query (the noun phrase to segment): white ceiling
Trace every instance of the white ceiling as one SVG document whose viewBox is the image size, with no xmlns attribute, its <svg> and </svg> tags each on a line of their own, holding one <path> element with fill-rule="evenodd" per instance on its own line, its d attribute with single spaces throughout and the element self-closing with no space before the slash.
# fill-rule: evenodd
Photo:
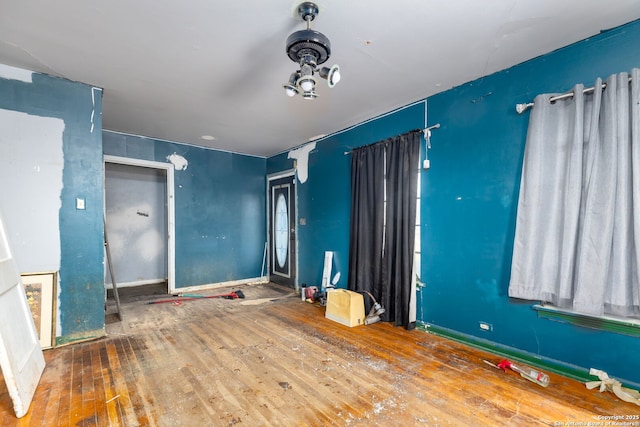
<svg viewBox="0 0 640 427">
<path fill-rule="evenodd" d="M 336 132 L 368 119 L 477 78 L 498 71 L 633 20 L 640 18 L 640 0 L 381 0 L 319 0 L 320 13 L 311 26 L 331 39 L 332 55 L 325 65 L 340 64 L 342 81 L 330 90 L 321 79 L 316 100 L 286 97 L 282 85 L 297 67 L 285 54 L 285 40 L 290 33 L 306 27 L 294 11 L 301 0 L 102 0 L 0 0 L 0 63 L 63 77 L 103 88 L 103 129 L 263 156 L 275 154 L 304 143 L 314 136 Z M 214 141 L 202 140 L 201 135 L 214 135 Z"/>
</svg>

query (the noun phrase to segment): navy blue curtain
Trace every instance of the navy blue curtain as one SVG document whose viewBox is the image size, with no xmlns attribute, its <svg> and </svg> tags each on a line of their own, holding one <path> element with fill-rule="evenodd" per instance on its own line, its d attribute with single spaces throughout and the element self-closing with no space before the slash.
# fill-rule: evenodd
<svg viewBox="0 0 640 427">
<path fill-rule="evenodd" d="M 402 326 L 412 330 L 415 326 L 415 322 L 410 322 L 409 315 L 413 278 L 413 266 L 415 242 L 417 191 L 418 170 L 420 147 L 420 132 L 412 132 L 389 140 L 386 145 L 387 164 L 386 169 L 386 217 L 384 263 L 384 283 L 381 302 L 387 311 L 383 316 L 383 320 L 394 321 L 396 326 Z"/>
<path fill-rule="evenodd" d="M 386 310 L 381 319 L 411 329 L 416 325 L 409 319 L 414 251 L 418 168 L 420 147 L 420 131 L 413 131 L 372 145 L 353 150 L 352 155 L 351 183 L 352 187 L 349 271 L 348 289 L 355 291 L 368 291 Z M 386 213 L 384 206 L 386 186 Z M 371 304 L 368 300 L 367 311 Z"/>
<path fill-rule="evenodd" d="M 349 267 L 348 288 L 353 291 L 368 291 L 377 299 L 382 293 L 383 280 L 382 276 L 384 231 L 384 184 L 385 162 L 385 146 L 381 144 L 375 144 L 352 150 L 351 169 L 351 199 Z M 371 306 L 372 302 L 365 294 L 365 305 L 367 313 Z"/>
</svg>

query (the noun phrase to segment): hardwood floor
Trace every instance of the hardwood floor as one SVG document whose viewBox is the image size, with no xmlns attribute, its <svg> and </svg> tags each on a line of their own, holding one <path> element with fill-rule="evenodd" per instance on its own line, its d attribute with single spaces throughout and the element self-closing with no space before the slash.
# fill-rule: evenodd
<svg viewBox="0 0 640 427">
<path fill-rule="evenodd" d="M 596 422 L 598 416 L 640 413 L 636 406 L 620 401 L 612 394 L 586 390 L 584 384 L 552 374 L 549 388 L 541 388 L 512 372 L 504 373 L 482 362 L 499 358 L 463 345 L 418 331 L 408 331 L 384 323 L 350 328 L 324 318 L 324 307 L 306 303 L 275 285 L 254 285 L 204 292 L 213 295 L 241 288 L 246 299 L 199 299 L 179 303 L 149 304 L 139 297 L 122 301 L 123 322 L 108 315 L 107 338 L 45 351 L 47 365 L 28 415 L 16 420 L 4 382 L 0 377 L 0 425 L 5 426 L 417 426 L 490 426 L 557 425 Z"/>
</svg>

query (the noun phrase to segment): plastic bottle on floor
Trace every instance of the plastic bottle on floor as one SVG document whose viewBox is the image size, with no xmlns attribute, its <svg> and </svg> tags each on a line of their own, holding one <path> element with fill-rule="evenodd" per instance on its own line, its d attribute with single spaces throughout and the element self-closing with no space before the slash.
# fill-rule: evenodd
<svg viewBox="0 0 640 427">
<path fill-rule="evenodd" d="M 497 366 L 506 372 L 506 368 L 509 368 L 519 373 L 523 377 L 535 383 L 544 387 L 548 386 L 550 382 L 549 376 L 545 373 L 524 365 L 517 365 L 505 359 L 506 360 L 501 361 Z"/>
</svg>

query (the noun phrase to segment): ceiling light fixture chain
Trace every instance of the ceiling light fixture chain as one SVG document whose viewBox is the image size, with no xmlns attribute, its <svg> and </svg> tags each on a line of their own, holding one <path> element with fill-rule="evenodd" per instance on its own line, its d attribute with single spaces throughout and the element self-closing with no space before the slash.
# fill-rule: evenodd
<svg viewBox="0 0 640 427">
<path fill-rule="evenodd" d="M 299 70 L 292 73 L 288 82 L 282 85 L 287 95 L 291 97 L 300 93 L 306 99 L 314 99 L 318 97 L 315 91 L 316 81 L 314 76 L 316 73 L 322 78 L 326 80 L 330 88 L 334 87 L 341 79 L 339 66 L 317 68 L 328 60 L 331 54 L 331 42 L 324 34 L 311 29 L 311 23 L 319 13 L 319 7 L 314 2 L 304 2 L 299 5 L 297 10 L 300 18 L 307 23 L 307 29 L 294 32 L 286 39 L 286 52 L 289 58 L 300 66 Z"/>
</svg>

